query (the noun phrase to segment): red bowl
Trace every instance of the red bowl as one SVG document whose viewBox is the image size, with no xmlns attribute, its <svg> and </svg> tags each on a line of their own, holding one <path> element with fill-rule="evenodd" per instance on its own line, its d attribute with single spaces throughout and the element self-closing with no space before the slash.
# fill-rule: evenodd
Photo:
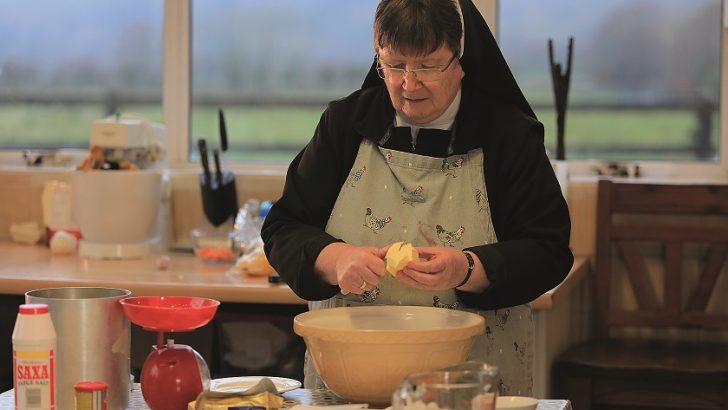
<svg viewBox="0 0 728 410">
<path fill-rule="evenodd" d="M 119 300 L 127 317 L 131 322 L 151 331 L 177 332 L 190 331 L 207 324 L 213 317 L 220 303 L 218 300 L 198 297 L 174 296 L 141 296 L 137 297 L 129 297 Z"/>
</svg>

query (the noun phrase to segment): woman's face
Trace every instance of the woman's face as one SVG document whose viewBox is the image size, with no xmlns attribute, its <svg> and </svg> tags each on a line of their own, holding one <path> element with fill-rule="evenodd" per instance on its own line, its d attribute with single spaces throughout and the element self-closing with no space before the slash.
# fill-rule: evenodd
<svg viewBox="0 0 728 410">
<path fill-rule="evenodd" d="M 444 45 L 432 53 L 424 56 L 416 56 L 406 55 L 387 47 L 378 49 L 379 65 L 384 68 L 395 68 L 409 70 L 438 68 L 445 69 L 440 75 L 439 79 L 422 81 L 414 73 L 407 71 L 404 76 L 385 76 L 384 81 L 388 90 L 392 103 L 396 111 L 414 125 L 425 124 L 436 119 L 444 113 L 456 96 L 461 84 L 464 73 L 458 59 L 454 57 L 452 51 Z"/>
</svg>

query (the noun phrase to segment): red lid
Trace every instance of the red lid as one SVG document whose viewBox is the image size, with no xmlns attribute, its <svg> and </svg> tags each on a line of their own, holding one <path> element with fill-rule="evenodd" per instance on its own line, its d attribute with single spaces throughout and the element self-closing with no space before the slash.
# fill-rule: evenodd
<svg viewBox="0 0 728 410">
<path fill-rule="evenodd" d="M 48 305 L 44 304 L 22 304 L 19 308 L 19 314 L 25 314 L 32 315 L 39 314 L 48 313 Z"/>
<path fill-rule="evenodd" d="M 104 382 L 100 381 L 85 381 L 83 382 L 79 382 L 74 385 L 75 390 L 81 392 L 87 392 L 104 391 L 108 389 L 108 384 Z"/>
</svg>

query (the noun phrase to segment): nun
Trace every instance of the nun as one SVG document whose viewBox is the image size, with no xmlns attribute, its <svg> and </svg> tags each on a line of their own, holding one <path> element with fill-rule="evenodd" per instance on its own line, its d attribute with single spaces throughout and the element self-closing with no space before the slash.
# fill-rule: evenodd
<svg viewBox="0 0 728 410">
<path fill-rule="evenodd" d="M 534 323 L 528 303 L 563 280 L 574 263 L 569 247 L 570 221 L 568 209 L 544 148 L 544 130 L 519 88 L 489 28 L 471 0 L 381 0 L 376 10 L 373 31 L 375 59 L 360 89 L 328 105 L 310 141 L 290 164 L 282 195 L 269 212 L 262 231 L 267 258 L 297 296 L 309 301 L 309 309 L 378 304 L 415 305 L 476 311 L 486 317 L 486 332 L 475 341 L 470 358 L 499 366 L 502 380 L 500 392 L 505 395 L 532 395 L 534 340 Z M 383 259 L 389 246 L 400 241 L 410 242 L 419 250 L 420 260 L 411 262 L 395 276 L 387 273 Z M 324 388 L 310 360 L 305 360 L 305 388 Z"/>
</svg>

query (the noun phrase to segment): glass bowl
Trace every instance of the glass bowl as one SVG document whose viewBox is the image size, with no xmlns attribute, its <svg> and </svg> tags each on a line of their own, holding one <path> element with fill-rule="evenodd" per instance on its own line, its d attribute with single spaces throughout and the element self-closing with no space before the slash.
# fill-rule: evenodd
<svg viewBox="0 0 728 410">
<path fill-rule="evenodd" d="M 208 263 L 233 263 L 238 257 L 240 253 L 234 243 L 231 232 L 225 231 L 198 229 L 193 229 L 190 233 L 190 237 L 194 253 L 199 259 Z"/>
</svg>

